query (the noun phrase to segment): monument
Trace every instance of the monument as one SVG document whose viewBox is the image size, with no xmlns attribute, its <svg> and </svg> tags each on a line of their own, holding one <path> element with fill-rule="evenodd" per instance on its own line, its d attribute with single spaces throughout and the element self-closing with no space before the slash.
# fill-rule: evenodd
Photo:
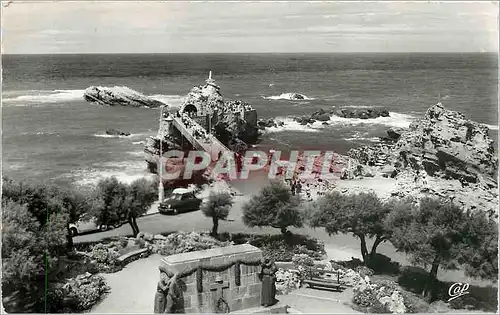
<svg viewBox="0 0 500 315">
<path fill-rule="evenodd" d="M 168 256 L 162 259 L 159 268 L 161 272 L 172 278 L 175 274 L 177 291 L 176 300 L 172 309 L 177 313 L 224 313 L 235 312 L 286 313 L 287 306 L 277 304 L 271 308 L 264 309 L 261 305 L 262 283 L 259 277 L 262 261 L 262 250 L 249 244 L 244 244 Z"/>
</svg>

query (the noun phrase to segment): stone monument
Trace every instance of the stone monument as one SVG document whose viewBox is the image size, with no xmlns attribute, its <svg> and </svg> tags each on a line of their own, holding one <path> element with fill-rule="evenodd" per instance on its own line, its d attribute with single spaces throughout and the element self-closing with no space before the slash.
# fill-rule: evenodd
<svg viewBox="0 0 500 315">
<path fill-rule="evenodd" d="M 262 285 L 258 275 L 261 270 L 262 250 L 249 244 L 244 244 L 168 256 L 161 260 L 160 270 L 170 276 L 177 275 L 177 285 L 179 293 L 175 303 L 177 312 L 184 313 L 227 313 L 261 307 L 261 299 Z M 281 314 L 286 312 L 285 306 Z M 279 309 L 272 312 L 279 313 Z"/>
</svg>

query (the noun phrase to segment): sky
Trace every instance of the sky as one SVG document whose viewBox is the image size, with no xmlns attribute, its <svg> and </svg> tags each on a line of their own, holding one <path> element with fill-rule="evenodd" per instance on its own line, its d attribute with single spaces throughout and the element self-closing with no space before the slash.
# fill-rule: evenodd
<svg viewBox="0 0 500 315">
<path fill-rule="evenodd" d="M 68 2 L 51 2 L 47 1 L 31 2 L 14 0 L 9 5 L 2 8 L 2 48 L 4 53 L 21 54 L 96 53 L 185 53 L 326 52 L 498 52 L 498 4 L 490 1 L 469 3 L 459 2 L 276 2 L 160 2 L 140 1 L 88 2 L 84 1 Z"/>
</svg>

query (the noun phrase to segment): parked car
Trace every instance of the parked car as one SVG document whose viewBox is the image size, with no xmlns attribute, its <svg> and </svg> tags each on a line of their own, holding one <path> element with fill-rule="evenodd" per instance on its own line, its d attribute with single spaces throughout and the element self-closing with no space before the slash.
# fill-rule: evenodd
<svg viewBox="0 0 500 315">
<path fill-rule="evenodd" d="M 80 220 L 74 223 L 70 223 L 69 226 L 72 236 L 76 236 L 84 233 L 96 231 L 101 230 L 99 231 L 104 231 L 119 227 L 124 223 L 118 223 L 111 225 L 98 225 L 95 223 L 95 219 L 89 219 L 87 220 Z"/>
<path fill-rule="evenodd" d="M 172 194 L 159 205 L 158 209 L 160 213 L 165 214 L 176 214 L 180 213 L 199 209 L 203 199 L 198 198 L 195 194 L 195 190 L 191 189 L 183 188 L 177 188 L 173 190 Z"/>
</svg>

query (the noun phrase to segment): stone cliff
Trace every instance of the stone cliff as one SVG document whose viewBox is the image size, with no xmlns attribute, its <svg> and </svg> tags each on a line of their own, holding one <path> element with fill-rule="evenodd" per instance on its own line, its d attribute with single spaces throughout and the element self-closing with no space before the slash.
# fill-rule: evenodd
<svg viewBox="0 0 500 315">
<path fill-rule="evenodd" d="M 383 168 L 386 176 L 394 177 L 398 182 L 398 188 L 392 195 L 403 197 L 409 196 L 420 197 L 427 195 L 432 195 L 452 199 L 467 209 L 480 209 L 486 211 L 497 211 L 498 204 L 497 167 L 498 161 L 494 148 L 494 142 L 489 136 L 487 127 L 467 119 L 463 114 L 446 109 L 439 103 L 429 108 L 422 119 L 412 123 L 407 131 L 398 130 L 399 138 L 392 144 L 380 144 L 376 146 L 351 149 L 348 154 L 362 165 L 367 173 L 380 172 Z"/>
</svg>

